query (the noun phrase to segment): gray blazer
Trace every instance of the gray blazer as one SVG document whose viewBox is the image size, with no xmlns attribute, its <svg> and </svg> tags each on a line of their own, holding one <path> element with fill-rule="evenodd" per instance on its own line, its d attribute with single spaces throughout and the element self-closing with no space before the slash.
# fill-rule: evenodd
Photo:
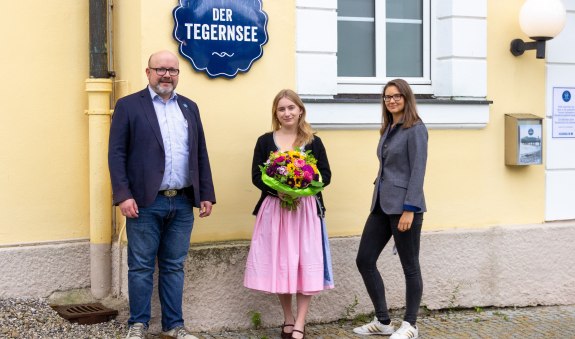
<svg viewBox="0 0 575 339">
<path fill-rule="evenodd" d="M 373 212 L 379 193 L 379 200 L 382 211 L 387 214 L 402 214 L 404 210 L 413 210 L 417 213 L 425 212 L 426 208 L 423 187 L 427 156 L 428 140 L 428 132 L 423 122 L 418 122 L 410 128 L 404 129 L 399 122 L 396 127 L 392 129 L 388 127 L 380 139 L 377 150 L 377 154 L 380 164 L 373 195 L 371 210 Z"/>
</svg>

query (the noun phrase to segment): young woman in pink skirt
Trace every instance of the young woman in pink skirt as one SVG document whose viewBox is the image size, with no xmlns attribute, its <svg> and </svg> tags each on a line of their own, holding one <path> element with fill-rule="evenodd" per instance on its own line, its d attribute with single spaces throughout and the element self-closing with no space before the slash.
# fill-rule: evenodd
<svg viewBox="0 0 575 339">
<path fill-rule="evenodd" d="M 253 212 L 257 216 L 245 271 L 244 286 L 251 289 L 277 294 L 284 313 L 281 338 L 305 338 L 305 319 L 313 295 L 325 289 L 334 288 L 329 247 L 323 218 L 325 210 L 321 193 L 314 196 L 300 197 L 298 207 L 293 211 L 280 206 L 284 195 L 263 183 L 259 166 L 265 163 L 271 152 L 293 150 L 298 147 L 311 152 L 317 160 L 317 165 L 324 187 L 330 183 L 331 173 L 325 149 L 320 138 L 314 135 L 310 125 L 305 121 L 306 113 L 303 103 L 295 92 L 289 89 L 280 91 L 275 97 L 272 107 L 272 123 L 273 131 L 259 137 L 255 146 L 252 167 L 252 183 L 261 190 L 261 196 Z M 297 310 L 295 316 L 292 310 L 292 294 L 296 294 Z"/>
</svg>

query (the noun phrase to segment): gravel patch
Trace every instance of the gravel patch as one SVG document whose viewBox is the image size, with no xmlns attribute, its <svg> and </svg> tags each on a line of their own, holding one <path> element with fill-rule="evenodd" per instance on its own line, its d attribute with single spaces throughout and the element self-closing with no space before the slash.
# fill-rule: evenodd
<svg viewBox="0 0 575 339">
<path fill-rule="evenodd" d="M 0 338 L 20 338 L 33 339 L 40 338 L 61 339 L 72 338 L 76 339 L 109 338 L 123 338 L 126 332 L 126 324 L 113 320 L 107 322 L 90 325 L 82 325 L 71 323 L 67 320 L 59 316 L 57 312 L 52 309 L 44 299 L 25 299 L 18 298 L 14 299 L 0 299 Z"/>
</svg>

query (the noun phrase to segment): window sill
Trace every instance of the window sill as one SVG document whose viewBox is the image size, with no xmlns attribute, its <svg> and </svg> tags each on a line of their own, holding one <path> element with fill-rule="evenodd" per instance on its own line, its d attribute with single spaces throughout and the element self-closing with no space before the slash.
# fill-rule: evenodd
<svg viewBox="0 0 575 339">
<path fill-rule="evenodd" d="M 379 129 L 381 125 L 381 98 L 379 94 L 362 94 L 360 95 L 339 95 L 331 99 L 323 98 L 319 99 L 303 98 L 307 113 L 307 119 L 315 129 Z M 429 95 L 416 95 L 419 113 L 426 126 L 430 129 L 482 129 L 489 123 L 489 106 L 493 101 L 482 99 L 452 99 L 434 98 Z"/>
</svg>

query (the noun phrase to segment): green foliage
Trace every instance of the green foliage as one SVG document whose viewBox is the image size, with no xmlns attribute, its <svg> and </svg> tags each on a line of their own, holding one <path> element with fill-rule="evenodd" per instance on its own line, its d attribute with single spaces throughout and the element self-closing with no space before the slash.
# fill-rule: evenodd
<svg viewBox="0 0 575 339">
<path fill-rule="evenodd" d="M 499 311 L 495 311 L 493 314 L 493 315 L 501 317 L 506 321 L 509 321 L 509 317 L 501 312 Z"/>
<path fill-rule="evenodd" d="M 357 307 L 359 303 L 358 300 L 357 295 L 354 295 L 354 301 L 348 305 L 346 307 L 345 305 L 344 311 L 342 315 L 342 318 L 347 319 L 351 319 L 356 312 Z"/>
<path fill-rule="evenodd" d="M 256 311 L 250 311 L 249 313 L 252 326 L 255 329 L 260 329 L 262 325 L 261 313 Z"/>
<path fill-rule="evenodd" d="M 351 321 L 353 325 L 364 324 L 369 322 L 373 320 L 374 313 L 370 313 L 368 314 L 359 314 L 354 317 Z"/>
<path fill-rule="evenodd" d="M 358 295 L 354 295 L 354 299 L 349 305 L 345 306 L 340 318 L 337 322 L 341 325 L 344 325 L 347 321 L 351 321 L 353 325 L 361 324 L 369 322 L 373 319 L 373 313 L 363 314 L 356 314 L 359 303 L 357 296 Z"/>
</svg>

